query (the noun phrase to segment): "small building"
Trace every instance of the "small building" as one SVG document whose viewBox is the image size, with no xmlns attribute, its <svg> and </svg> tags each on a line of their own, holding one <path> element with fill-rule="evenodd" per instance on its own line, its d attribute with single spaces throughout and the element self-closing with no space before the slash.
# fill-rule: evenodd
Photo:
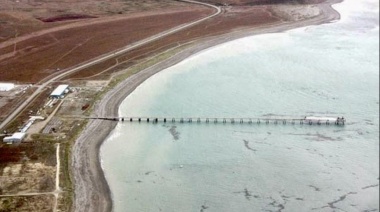
<svg viewBox="0 0 380 212">
<path fill-rule="evenodd" d="M 0 91 L 7 91 L 12 90 L 15 86 L 15 84 L 13 83 L 1 83 L 0 81 Z"/>
<path fill-rule="evenodd" d="M 3 138 L 3 142 L 11 144 L 14 143 L 20 142 L 25 138 L 26 134 L 27 133 L 16 132 L 18 133 L 15 133 L 11 136 Z"/>
<path fill-rule="evenodd" d="M 62 98 L 64 95 L 65 94 L 68 92 L 69 85 L 59 85 L 50 95 L 51 98 Z"/>
</svg>

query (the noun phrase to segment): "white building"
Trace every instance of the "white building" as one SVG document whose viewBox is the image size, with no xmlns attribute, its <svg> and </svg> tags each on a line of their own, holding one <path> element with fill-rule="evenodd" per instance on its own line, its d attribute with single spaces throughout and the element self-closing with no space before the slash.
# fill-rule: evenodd
<svg viewBox="0 0 380 212">
<path fill-rule="evenodd" d="M 3 142 L 11 144 L 11 143 L 20 142 L 25 138 L 26 134 L 27 133 L 16 132 L 18 133 L 14 133 L 12 136 L 6 137 L 3 139 Z"/>
<path fill-rule="evenodd" d="M 0 91 L 7 91 L 12 90 L 15 86 L 15 84 L 13 83 L 0 83 Z"/>
<path fill-rule="evenodd" d="M 51 98 L 61 98 L 65 95 L 64 94 L 68 92 L 69 85 L 59 85 L 50 95 Z"/>
</svg>

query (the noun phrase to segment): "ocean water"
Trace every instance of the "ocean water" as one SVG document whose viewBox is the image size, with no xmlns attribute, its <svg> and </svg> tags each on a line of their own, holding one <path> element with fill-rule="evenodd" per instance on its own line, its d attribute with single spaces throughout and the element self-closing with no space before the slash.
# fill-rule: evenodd
<svg viewBox="0 0 380 212">
<path fill-rule="evenodd" d="M 228 124 L 146 123 L 119 123 L 101 148 L 102 165 L 111 189 L 115 211 L 300 211 L 379 211 L 379 2 L 375 0 L 354 1 L 346 0 L 334 6 L 342 15 L 342 20 L 333 23 L 302 28 L 280 33 L 253 36 L 226 43 L 206 50 L 150 78 L 140 86 L 121 105 L 119 112 L 122 116 L 195 117 L 260 117 L 268 115 L 302 117 L 307 115 L 326 116 L 344 116 L 347 120 L 346 126 Z"/>
</svg>

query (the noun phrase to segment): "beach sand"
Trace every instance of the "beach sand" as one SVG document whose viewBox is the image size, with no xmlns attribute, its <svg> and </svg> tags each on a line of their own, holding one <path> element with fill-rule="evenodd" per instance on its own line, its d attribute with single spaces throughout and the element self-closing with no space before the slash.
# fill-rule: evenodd
<svg viewBox="0 0 380 212">
<path fill-rule="evenodd" d="M 112 211 L 112 199 L 111 192 L 104 175 L 102 168 L 99 154 L 100 146 L 118 123 L 114 121 L 94 120 L 90 120 L 74 145 L 72 152 L 72 167 L 75 188 L 74 211 L 90 211 L 94 212 L 101 211 Z M 340 19 L 339 13 L 332 8 L 331 5 L 342 1 L 340 0 L 329 0 L 319 5 L 321 11 L 320 15 L 310 19 L 300 21 L 298 20 L 275 25 L 266 25 L 259 28 L 252 29 L 248 29 L 198 41 L 197 44 L 175 55 L 170 58 L 144 70 L 139 72 L 123 81 L 110 91 L 104 95 L 102 99 L 96 103 L 92 116 L 107 117 L 118 117 L 118 109 L 121 102 L 143 82 L 150 77 L 158 72 L 167 68 L 203 50 L 223 43 L 240 38 L 260 34 L 280 32 L 292 29 L 312 25 L 318 25 Z"/>
</svg>

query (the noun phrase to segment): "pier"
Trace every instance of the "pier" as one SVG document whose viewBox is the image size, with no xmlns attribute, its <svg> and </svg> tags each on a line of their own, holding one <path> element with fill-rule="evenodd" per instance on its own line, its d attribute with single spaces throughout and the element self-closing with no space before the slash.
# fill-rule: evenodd
<svg viewBox="0 0 380 212">
<path fill-rule="evenodd" d="M 281 117 L 275 118 L 271 117 L 253 118 L 220 118 L 212 117 L 214 118 L 196 117 L 190 117 L 186 118 L 180 117 L 181 118 L 175 117 L 170 118 L 166 117 L 88 117 L 88 119 L 96 119 L 113 121 L 128 122 L 135 122 L 139 123 L 143 122 L 148 123 L 194 123 L 219 124 L 217 123 L 226 124 L 265 124 L 284 125 L 288 124 L 293 125 L 299 124 L 300 125 L 345 125 L 346 119 L 343 117 L 322 117 L 306 116 L 303 118 L 287 118 Z"/>
</svg>

